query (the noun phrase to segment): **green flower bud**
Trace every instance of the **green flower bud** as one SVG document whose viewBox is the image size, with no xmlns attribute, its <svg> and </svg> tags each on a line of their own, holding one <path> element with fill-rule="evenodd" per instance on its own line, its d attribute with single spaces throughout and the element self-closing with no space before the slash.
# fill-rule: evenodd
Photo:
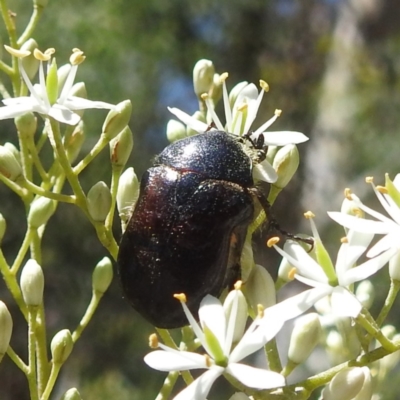
<svg viewBox="0 0 400 400">
<path fill-rule="evenodd" d="M 282 147 L 278 150 L 274 158 L 273 166 L 277 173 L 278 174 L 278 178 L 276 182 L 275 181 L 273 185 L 281 189 L 287 186 L 297 170 L 299 165 L 299 153 L 296 145 L 290 144 Z"/>
<path fill-rule="evenodd" d="M 276 170 L 278 177 L 277 181 L 272 184 L 268 198 L 272 205 L 278 195 L 281 191 L 290 181 L 294 175 L 298 168 L 299 164 L 299 154 L 296 146 L 292 144 L 281 147 L 276 153 L 273 162 L 273 168 Z"/>
<path fill-rule="evenodd" d="M 53 214 L 55 210 L 55 205 L 53 200 L 43 197 L 37 197 L 32 203 L 28 215 L 28 223 L 30 227 L 36 229 L 43 225 L 47 223 L 49 219 Z"/>
<path fill-rule="evenodd" d="M 132 105 L 129 99 L 122 102 L 116 105 L 114 109 L 110 110 L 104 122 L 102 130 L 107 139 L 110 140 L 116 136 L 128 125 L 130 118 L 132 109 Z"/>
<path fill-rule="evenodd" d="M 202 122 L 206 123 L 206 119 L 204 113 L 203 113 L 200 111 L 196 111 L 192 116 L 193 118 Z M 198 134 L 198 132 L 192 129 L 188 126 L 186 128 L 186 136 L 192 136 Z"/>
<path fill-rule="evenodd" d="M 31 112 L 28 112 L 15 118 L 15 124 L 17 129 L 21 134 L 24 138 L 33 137 L 36 132 L 37 126 L 37 119 L 35 115 Z"/>
<path fill-rule="evenodd" d="M 14 156 L 20 165 L 21 165 L 21 157 L 20 153 L 18 149 L 13 143 L 7 142 L 5 144 L 4 142 L 4 147 L 10 151 L 11 151 Z"/>
<path fill-rule="evenodd" d="M 279 148 L 278 146 L 268 146 L 267 152 L 266 155 L 266 159 L 272 166 L 276 153 L 278 152 Z"/>
<path fill-rule="evenodd" d="M 44 284 L 44 277 L 42 269 L 38 263 L 33 259 L 29 259 L 22 270 L 20 279 L 20 283 L 22 295 L 27 306 L 39 306 L 42 302 L 43 298 Z"/>
<path fill-rule="evenodd" d="M 8 349 L 12 333 L 13 323 L 11 316 L 4 302 L 0 301 L 0 363 Z"/>
<path fill-rule="evenodd" d="M 288 358 L 296 364 L 300 364 L 306 360 L 319 342 L 322 332 L 321 324 L 317 313 L 309 313 L 298 318 L 295 323 L 292 333 L 288 353 Z"/>
<path fill-rule="evenodd" d="M 113 267 L 111 261 L 108 257 L 104 257 L 96 266 L 93 272 L 92 277 L 92 287 L 95 292 L 105 293 L 111 283 L 113 276 Z"/>
<path fill-rule="evenodd" d="M 80 394 L 76 388 L 72 388 L 68 390 L 67 391 L 62 397 L 61 400 L 82 400 L 82 398 L 80 395 Z"/>
<path fill-rule="evenodd" d="M 63 364 L 68 358 L 72 350 L 73 346 L 73 341 L 71 333 L 68 329 L 64 329 L 55 334 L 51 342 L 51 346 L 52 360 L 54 364 Z"/>
<path fill-rule="evenodd" d="M 276 294 L 274 281 L 268 271 L 260 265 L 257 264 L 253 269 L 247 282 L 246 283 L 246 296 L 253 311 L 255 315 L 257 315 L 258 309 L 258 305 L 261 304 L 265 308 L 267 308 L 275 304 L 276 304 Z"/>
<path fill-rule="evenodd" d="M 373 284 L 368 280 L 364 280 L 357 286 L 355 294 L 357 298 L 363 306 L 367 309 L 369 309 L 372 305 L 374 300 L 375 294 L 375 292 Z"/>
<path fill-rule="evenodd" d="M 73 66 L 69 63 L 67 63 L 58 68 L 57 72 L 58 80 L 58 95 L 60 95 L 63 87 L 64 87 L 66 80 L 69 74 L 72 67 Z"/>
<path fill-rule="evenodd" d="M 194 91 L 196 95 L 200 98 L 201 94 L 208 93 L 212 86 L 215 70 L 213 63 L 209 60 L 203 59 L 197 62 L 194 67 L 193 72 L 193 79 Z"/>
<path fill-rule="evenodd" d="M 1 243 L 3 238 L 6 230 L 6 221 L 2 214 L 0 212 L 0 245 Z"/>
<path fill-rule="evenodd" d="M 242 82 L 240 82 L 233 87 L 229 94 L 229 100 L 230 106 L 232 109 L 234 105 L 239 94 L 248 84 L 247 80 Z"/>
<path fill-rule="evenodd" d="M 100 222 L 104 222 L 110 210 L 111 204 L 111 194 L 109 189 L 107 185 L 102 181 L 98 181 L 89 191 L 87 197 L 88 210 L 90 215 L 95 221 Z"/>
<path fill-rule="evenodd" d="M 365 377 L 364 382 L 362 388 L 358 394 L 353 400 L 371 400 L 373 393 L 372 380 L 371 373 L 368 367 L 364 366 L 365 367 L 361 367 Z"/>
<path fill-rule="evenodd" d="M 40 64 L 39 60 L 35 58 L 33 54 L 34 50 L 38 48 L 38 44 L 37 43 L 34 39 L 30 38 L 22 45 L 20 50 L 29 51 L 32 53 L 28 56 L 24 57 L 21 61 L 23 67 L 29 78 L 30 79 L 32 80 L 35 76 L 39 68 L 39 64 Z"/>
<path fill-rule="evenodd" d="M 233 343 L 238 342 L 243 336 L 246 326 L 248 315 L 247 307 L 247 303 L 245 297 L 241 291 L 235 289 L 229 292 L 224 302 L 223 307 L 225 312 L 226 320 L 229 321 L 233 308 L 234 303 L 236 300 L 238 305 L 237 312 L 233 337 Z"/>
<path fill-rule="evenodd" d="M 81 149 L 85 139 L 85 127 L 84 123 L 81 119 L 78 124 L 74 127 L 67 127 L 65 136 L 63 140 L 68 159 L 71 164 L 75 161 Z"/>
<path fill-rule="evenodd" d="M 138 198 L 139 194 L 139 182 L 137 177 L 132 167 L 130 167 L 122 174 L 119 181 L 116 199 L 118 209 L 120 218 L 123 223 L 127 223 L 129 219 L 135 204 Z"/>
<path fill-rule="evenodd" d="M 166 135 L 169 142 L 172 143 L 176 141 L 186 137 L 186 129 L 185 125 L 178 121 L 171 119 L 170 119 L 167 124 L 166 131 Z"/>
<path fill-rule="evenodd" d="M 112 165 L 118 167 L 124 167 L 127 162 L 132 151 L 133 145 L 133 136 L 132 132 L 127 125 L 115 138 L 110 141 L 110 157 Z"/>
<path fill-rule="evenodd" d="M 22 170 L 21 166 L 17 160 L 12 152 L 4 146 L 0 146 L 0 173 L 10 180 L 15 181 L 22 176 Z"/>
<path fill-rule="evenodd" d="M 394 280 L 400 281 L 400 254 L 398 251 L 389 261 L 389 274 L 391 279 Z"/>
<path fill-rule="evenodd" d="M 322 398 L 325 400 L 351 400 L 358 395 L 363 386 L 365 380 L 365 376 L 362 368 L 356 367 L 349 367 L 351 368 L 346 368 L 336 374 L 327 387 L 326 386 L 322 393 Z"/>
</svg>

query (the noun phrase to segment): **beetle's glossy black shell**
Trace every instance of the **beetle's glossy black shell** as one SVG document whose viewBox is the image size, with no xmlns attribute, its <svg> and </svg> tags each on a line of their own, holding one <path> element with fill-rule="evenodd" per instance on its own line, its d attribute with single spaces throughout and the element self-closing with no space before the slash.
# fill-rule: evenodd
<svg viewBox="0 0 400 400">
<path fill-rule="evenodd" d="M 176 328 L 188 324 L 180 303 L 172 296 L 177 293 L 186 293 L 188 308 L 197 316 L 200 302 L 207 293 L 218 297 L 225 287 L 231 287 L 240 276 L 240 257 L 248 225 L 252 221 L 254 210 L 254 201 L 250 190 L 253 185 L 251 160 L 235 137 L 224 132 L 212 131 L 178 141 L 170 145 L 156 158 L 155 166 L 146 171 L 142 179 L 139 198 L 120 244 L 118 259 L 119 273 L 124 293 L 135 309 L 150 322 L 159 328 Z"/>
</svg>

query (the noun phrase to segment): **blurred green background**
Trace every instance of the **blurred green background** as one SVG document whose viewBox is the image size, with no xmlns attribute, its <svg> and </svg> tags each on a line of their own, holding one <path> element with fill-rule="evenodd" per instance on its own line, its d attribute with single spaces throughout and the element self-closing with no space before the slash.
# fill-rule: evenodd
<svg viewBox="0 0 400 400">
<path fill-rule="evenodd" d="M 89 98 L 114 103 L 127 99 L 132 100 L 133 112 L 131 122 L 135 143 L 129 165 L 134 167 L 139 177 L 150 166 L 152 158 L 166 146 L 165 127 L 170 117 L 166 106 L 177 106 L 190 114 L 196 110 L 197 102 L 192 89 L 192 68 L 198 59 L 207 58 L 214 62 L 217 72 L 229 71 L 228 88 L 243 80 L 257 83 L 260 78 L 269 82 L 271 90 L 264 98 L 259 118 L 265 122 L 277 107 L 283 110 L 282 116 L 273 126 L 273 130 L 298 130 L 310 137 L 310 142 L 299 146 L 302 161 L 300 170 L 274 206 L 276 216 L 287 231 L 309 231 L 302 221 L 302 213 L 310 208 L 317 216 L 316 221 L 325 239 L 341 237 L 341 230 L 329 223 L 326 211 L 339 209 L 345 187 L 350 187 L 369 204 L 373 201 L 372 190 L 364 182 L 365 176 L 374 174 L 376 183 L 383 183 L 383 174 L 388 171 L 393 179 L 400 168 L 399 145 L 400 109 L 400 3 L 396 1 L 362 0 L 229 0 L 196 2 L 189 0 L 130 0 L 64 1 L 50 0 L 34 36 L 42 50 L 55 46 L 58 65 L 67 62 L 72 48 L 79 47 L 88 57 L 79 70 L 77 80 L 85 81 Z M 79 341 L 65 366 L 53 398 L 57 400 L 68 387 L 77 386 L 84 399 L 153 399 L 166 375 L 146 368 L 142 357 L 148 352 L 147 337 L 153 330 L 122 298 L 116 278 L 92 322 Z M 61 204 L 49 224 L 44 237 L 43 266 L 46 280 L 45 299 L 49 339 L 62 328 L 75 329 L 90 299 L 92 268 L 107 253 L 98 242 L 94 231 L 77 208 Z M 13 260 L 22 241 L 26 226 L 24 209 L 18 198 L 0 183 L 0 211 L 7 220 L 8 228 L 2 247 L 8 260 Z M 0 400 L 28 399 L 25 377 L 6 357 L 0 365 Z M 13 348 L 26 359 L 26 335 L 24 321 L 0 281 L 0 297 L 9 307 L 14 320 Z M 82 185 L 86 191 L 98 180 L 111 181 L 107 150 L 82 175 Z M 86 154 L 99 135 L 105 112 L 96 110 L 85 113 L 88 137 L 81 154 Z M 29 18 L 32 5 L 28 0 L 13 0 L 7 5 L 16 15 L 17 30 L 21 33 Z M 274 276 L 279 260 L 272 251 L 258 245 L 257 258 Z M 0 122 L 0 144 L 8 141 L 18 145 L 12 120 Z M 382 272 L 376 281 L 377 305 L 382 304 L 388 284 L 387 272 Z M 209 399 L 228 399 L 229 389 L 221 378 Z M 398 399 L 387 386 L 383 399 Z M 1 41 L 7 43 L 4 24 L 0 23 Z M 392 323 L 399 322 L 395 312 L 390 315 Z M 116 237 L 121 236 L 116 222 Z"/>
</svg>

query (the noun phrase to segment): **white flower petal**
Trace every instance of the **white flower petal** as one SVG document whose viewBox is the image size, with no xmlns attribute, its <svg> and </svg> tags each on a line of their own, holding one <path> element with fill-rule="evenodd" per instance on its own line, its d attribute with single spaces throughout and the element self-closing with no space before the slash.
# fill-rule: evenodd
<svg viewBox="0 0 400 400">
<path fill-rule="evenodd" d="M 76 125 L 81 120 L 80 116 L 69 109 L 61 106 L 57 104 L 56 104 L 49 110 L 48 115 L 51 117 L 62 123 L 64 123 L 70 125 Z"/>
<path fill-rule="evenodd" d="M 202 400 L 206 399 L 211 388 L 216 379 L 222 374 L 224 370 L 222 367 L 214 366 L 213 368 L 206 371 L 198 378 L 176 396 L 175 395 L 174 400 Z"/>
<path fill-rule="evenodd" d="M 378 191 L 374 185 L 373 186 L 374 191 L 382 205 L 386 211 L 397 224 L 400 224 L 400 210 L 398 206 L 391 197 L 387 194 L 383 194 Z"/>
<path fill-rule="evenodd" d="M 216 298 L 210 295 L 206 295 L 200 304 L 199 313 L 199 317 L 200 323 L 202 327 L 207 326 L 213 333 L 216 337 L 220 344 L 222 349 L 224 349 L 226 330 L 226 319 L 224 310 L 222 305 L 220 301 Z"/>
<path fill-rule="evenodd" d="M 168 107 L 168 110 L 184 123 L 186 125 L 192 129 L 200 133 L 202 133 L 206 131 L 208 127 L 208 125 L 207 124 L 196 119 L 182 111 L 180 109 Z"/>
<path fill-rule="evenodd" d="M 171 349 L 169 349 L 174 351 L 157 350 L 147 354 L 144 358 L 145 363 L 154 369 L 161 371 L 177 371 L 193 369 L 207 368 L 205 356 L 199 354 Z"/>
<path fill-rule="evenodd" d="M 30 101 L 22 101 L 24 102 L 19 102 L 14 105 L 7 105 L 3 107 L 0 107 L 0 120 L 5 119 L 14 118 L 33 110 L 34 104 Z M 14 100 L 21 99 L 22 98 L 18 98 Z M 30 99 L 29 97 L 26 99 Z"/>
<path fill-rule="evenodd" d="M 269 131 L 271 132 L 263 132 L 265 145 L 269 145 L 282 146 L 289 144 L 295 144 L 302 143 L 310 139 L 301 132 L 293 131 L 273 131 L 275 132 Z"/>
<path fill-rule="evenodd" d="M 283 320 L 274 315 L 264 321 L 256 319 L 246 332 L 235 348 L 234 348 L 229 357 L 229 362 L 236 362 L 240 361 L 249 355 L 259 350 L 268 342 L 275 337 L 278 332 L 280 331 L 284 324 Z"/>
<path fill-rule="evenodd" d="M 264 370 L 252 367 L 247 365 L 235 363 L 232 363 L 227 367 L 226 371 L 237 379 L 246 386 L 253 388 L 262 389 L 268 389 L 283 386 L 285 385 L 285 378 L 280 374 L 272 371 Z"/>
<path fill-rule="evenodd" d="M 268 327 L 269 320 L 278 319 L 285 321 L 292 319 L 302 314 L 314 305 L 317 301 L 331 293 L 334 288 L 328 285 L 323 287 L 313 288 L 291 297 L 269 308 L 264 311 L 264 316 L 261 320 L 260 326 Z"/>
<path fill-rule="evenodd" d="M 358 259 L 365 251 L 374 237 L 374 234 L 370 233 L 357 232 L 353 230 L 349 230 L 347 237 L 349 242 L 342 244 L 339 250 L 336 263 L 336 273 L 340 282 L 340 277 L 344 275 L 348 269 L 352 268 Z"/>
<path fill-rule="evenodd" d="M 341 277 L 339 282 L 341 286 L 347 286 L 355 282 L 363 280 L 369 277 L 378 271 L 397 253 L 397 249 L 391 249 L 378 256 L 369 260 L 358 266 L 350 269 Z"/>
<path fill-rule="evenodd" d="M 392 247 L 397 248 L 398 248 L 400 244 L 399 241 L 400 234 L 400 230 L 399 228 L 399 232 L 394 232 L 387 235 L 383 237 L 373 246 L 371 248 L 367 253 L 367 257 L 371 258 L 376 256 L 387 250 Z"/>
<path fill-rule="evenodd" d="M 72 110 L 95 109 L 114 109 L 115 105 L 108 103 L 100 101 L 94 101 L 79 97 L 75 96 L 69 96 L 62 104 L 66 107 Z"/>
<path fill-rule="evenodd" d="M 277 173 L 271 165 L 267 160 L 264 160 L 264 161 L 260 163 L 255 165 L 253 169 L 253 178 L 256 180 L 261 180 L 266 182 L 273 183 L 277 181 L 278 177 Z"/>
<path fill-rule="evenodd" d="M 334 221 L 343 226 L 347 228 L 352 229 L 359 232 L 379 234 L 386 234 L 391 231 L 396 224 L 392 221 L 387 218 L 385 222 L 379 221 L 368 220 L 341 213 L 342 212 L 328 212 L 328 214 Z"/>
<path fill-rule="evenodd" d="M 300 244 L 294 241 L 286 241 L 284 247 L 284 251 L 280 252 L 292 265 L 298 269 L 298 274 L 310 279 L 316 281 L 323 283 L 328 283 L 328 278 L 322 268 L 305 250 Z M 276 250 L 279 249 L 275 246 Z"/>
<path fill-rule="evenodd" d="M 338 286 L 333 290 L 331 297 L 331 301 L 332 311 L 336 316 L 341 317 L 352 317 L 354 318 L 358 316 L 362 308 L 362 305 L 356 297 L 346 289 L 342 287 Z"/>
</svg>

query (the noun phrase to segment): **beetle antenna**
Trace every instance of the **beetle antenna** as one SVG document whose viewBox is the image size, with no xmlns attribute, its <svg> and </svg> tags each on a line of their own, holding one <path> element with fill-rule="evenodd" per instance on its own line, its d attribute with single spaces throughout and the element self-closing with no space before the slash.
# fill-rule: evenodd
<svg viewBox="0 0 400 400">
<path fill-rule="evenodd" d="M 268 223 L 268 231 L 275 230 L 281 234 L 287 239 L 298 241 L 305 243 L 311 246 L 310 251 L 312 250 L 314 245 L 314 241 L 311 237 L 309 238 L 304 238 L 290 233 L 282 229 L 277 221 L 273 216 L 271 212 L 271 206 L 266 197 L 262 194 L 260 190 L 256 189 L 252 190 L 252 192 L 257 198 L 265 212 L 267 217 Z"/>
</svg>

